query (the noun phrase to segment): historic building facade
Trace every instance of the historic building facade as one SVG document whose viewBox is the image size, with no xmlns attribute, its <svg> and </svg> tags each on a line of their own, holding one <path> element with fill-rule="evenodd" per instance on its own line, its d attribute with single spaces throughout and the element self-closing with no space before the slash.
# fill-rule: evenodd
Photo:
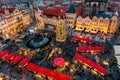
<svg viewBox="0 0 120 80">
<path fill-rule="evenodd" d="M 108 5 L 108 0 L 85 0 L 85 6 L 84 13 L 87 15 L 93 15 L 97 13 L 98 12 L 102 12 L 107 11 Z"/>
<path fill-rule="evenodd" d="M 119 20 L 117 16 L 113 16 L 111 19 L 109 30 L 110 33 L 115 33 L 118 28 L 119 22 Z"/>
<path fill-rule="evenodd" d="M 36 11 L 35 12 L 35 16 L 39 26 L 39 28 L 43 26 L 41 26 L 41 21 L 43 25 L 43 22 L 46 28 L 55 30 L 58 23 L 59 19 L 64 19 L 65 17 L 65 13 L 67 9 L 67 8 L 60 5 L 56 5 L 56 6 L 49 7 L 45 7 L 41 8 Z"/>
<path fill-rule="evenodd" d="M 116 16 L 112 16 L 111 18 L 105 17 L 107 18 L 103 18 L 101 15 L 101 17 L 97 17 L 97 16 L 92 17 L 92 19 L 89 17 L 82 18 L 80 15 L 77 19 L 76 23 L 76 27 L 75 30 L 80 31 L 86 30 L 84 31 L 89 32 L 95 33 L 99 31 L 106 34 L 109 32 L 110 33 L 115 33 L 118 27 L 118 17 Z"/>
<path fill-rule="evenodd" d="M 66 25 L 67 27 L 74 28 L 75 26 L 74 27 L 77 16 L 77 14 L 75 13 L 66 13 L 66 22 L 67 20 Z"/>
<path fill-rule="evenodd" d="M 91 22 L 91 20 L 89 16 L 85 18 L 82 18 L 80 15 L 77 19 L 76 24 L 76 26 L 75 30 L 77 30 L 81 31 L 85 29 L 87 30 L 85 31 L 89 30 Z"/>
<path fill-rule="evenodd" d="M 13 9 L 7 9 L 5 10 L 1 13 L 2 17 L 0 20 L 0 25 L 1 23 L 0 27 L 0 31 L 2 36 L 4 36 L 4 38 L 9 38 L 10 36 L 11 35 L 12 35 L 20 31 L 21 29 L 21 28 L 25 27 L 30 24 L 30 23 L 32 20 L 30 14 L 31 13 L 27 10 L 23 10 L 15 8 Z"/>
</svg>

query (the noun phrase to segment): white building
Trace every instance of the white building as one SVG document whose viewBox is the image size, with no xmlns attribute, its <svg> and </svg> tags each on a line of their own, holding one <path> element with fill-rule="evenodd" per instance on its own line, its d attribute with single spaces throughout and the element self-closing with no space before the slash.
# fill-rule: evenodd
<svg viewBox="0 0 120 80">
<path fill-rule="evenodd" d="M 76 27 L 75 26 L 74 27 L 77 15 L 76 13 L 66 13 L 66 22 L 67 20 L 66 26 L 72 28 Z"/>
<path fill-rule="evenodd" d="M 71 4 L 69 7 L 68 11 L 66 13 L 66 26 L 71 28 L 75 28 L 75 23 L 77 16 L 77 14 L 75 8 L 77 7 L 81 7 L 81 5 L 77 4 Z"/>
<path fill-rule="evenodd" d="M 114 45 L 115 56 L 118 62 L 118 66 L 120 69 L 120 45 Z"/>
</svg>

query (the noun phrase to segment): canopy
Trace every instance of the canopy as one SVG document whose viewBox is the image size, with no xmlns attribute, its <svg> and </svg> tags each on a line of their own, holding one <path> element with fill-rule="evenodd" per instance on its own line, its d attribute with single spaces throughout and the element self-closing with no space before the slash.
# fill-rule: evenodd
<svg viewBox="0 0 120 80">
<path fill-rule="evenodd" d="M 15 56 L 14 53 L 9 53 L 11 54 L 8 54 L 5 58 L 6 61 L 8 61 Z"/>
<path fill-rule="evenodd" d="M 76 48 L 78 52 L 79 51 L 87 51 L 85 50 L 90 51 L 103 51 L 104 49 L 104 47 L 102 46 L 80 46 Z"/>
<path fill-rule="evenodd" d="M 76 35 L 72 38 L 76 40 L 81 40 L 81 37 L 80 36 L 76 36 Z"/>
<path fill-rule="evenodd" d="M 107 70 L 103 67 L 98 64 L 97 64 L 92 61 L 88 59 L 83 56 L 79 55 L 81 54 L 76 53 L 74 57 L 84 63 L 90 67 L 94 68 L 94 69 L 104 75 L 107 73 Z"/>
<path fill-rule="evenodd" d="M 63 58 L 59 57 L 57 58 L 55 58 L 53 62 L 55 66 L 63 66 L 65 62 L 65 60 Z"/>
<path fill-rule="evenodd" d="M 30 60 L 31 59 L 27 57 L 25 58 L 19 63 L 20 67 L 24 67 Z"/>
<path fill-rule="evenodd" d="M 14 59 L 13 57 L 12 63 L 16 64 L 17 63 L 21 60 L 22 56 L 21 55 L 17 55 Z"/>
<path fill-rule="evenodd" d="M 117 60 L 117 64 L 119 65 L 118 67 L 120 68 L 120 49 L 120 45 L 114 45 L 115 56 Z"/>
<path fill-rule="evenodd" d="M 47 76 L 55 79 L 56 80 L 70 80 L 70 77 L 64 74 L 59 73 L 52 70 L 47 69 L 40 66 L 38 66 L 32 63 L 29 63 L 27 67 L 28 70 L 42 74 L 46 75 Z"/>
<path fill-rule="evenodd" d="M 76 48 L 78 52 L 79 51 L 86 51 L 87 46 L 86 48 L 86 46 L 82 47 L 84 46 L 80 46 Z"/>
<path fill-rule="evenodd" d="M 89 43 L 92 43 L 95 42 L 91 39 L 80 36 L 75 35 L 73 38 L 74 39 L 80 41 L 81 41 Z"/>
<path fill-rule="evenodd" d="M 3 56 L 8 55 L 8 51 L 6 50 L 4 50 L 4 51 L 0 53 L 0 58 L 5 57 Z"/>
</svg>

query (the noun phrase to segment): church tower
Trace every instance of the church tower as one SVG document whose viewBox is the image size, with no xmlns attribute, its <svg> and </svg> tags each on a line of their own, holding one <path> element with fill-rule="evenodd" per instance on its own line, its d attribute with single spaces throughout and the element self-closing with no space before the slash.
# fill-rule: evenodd
<svg viewBox="0 0 120 80">
<path fill-rule="evenodd" d="M 84 11 L 85 9 L 84 13 L 87 15 L 93 15 L 97 13 L 98 12 L 102 12 L 100 13 L 107 11 L 108 7 L 108 0 L 85 0 L 85 7 Z"/>
<path fill-rule="evenodd" d="M 56 40 L 62 42 L 66 40 L 67 33 L 66 32 L 65 20 L 59 20 L 56 28 Z"/>
</svg>

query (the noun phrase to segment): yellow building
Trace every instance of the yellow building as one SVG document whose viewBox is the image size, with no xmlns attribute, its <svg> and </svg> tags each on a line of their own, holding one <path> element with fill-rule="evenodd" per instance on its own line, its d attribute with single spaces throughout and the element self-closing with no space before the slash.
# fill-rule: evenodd
<svg viewBox="0 0 120 80">
<path fill-rule="evenodd" d="M 114 33 L 115 33 L 118 27 L 118 17 L 116 16 L 112 16 L 111 18 L 105 17 L 106 18 L 94 16 L 91 20 L 89 17 L 82 18 L 80 15 L 77 19 L 76 24 L 76 26 L 75 30 L 80 31 L 85 30 L 87 32 L 95 33 L 99 31 L 105 34 L 109 33 L 107 32 Z"/>
<path fill-rule="evenodd" d="M 101 31 L 101 32 L 106 34 L 108 31 L 109 26 L 110 22 L 110 19 L 108 18 L 102 18 L 104 17 L 97 18 L 95 15 L 92 19 L 92 20 L 89 31 L 92 32 L 94 32 Z"/>
<path fill-rule="evenodd" d="M 109 32 L 111 33 L 115 33 L 118 28 L 118 25 L 119 21 L 117 17 L 118 16 L 113 16 L 111 19 L 110 27 L 109 28 Z"/>
<path fill-rule="evenodd" d="M 0 20 L 0 25 L 1 23 L 0 28 L 1 26 L 0 32 L 2 32 L 2 36 L 5 38 L 9 38 L 10 36 L 15 34 L 20 31 L 23 27 L 25 27 L 30 24 L 30 23 L 32 20 L 30 14 L 30 12 L 26 9 L 22 9 L 24 10 L 15 8 L 13 9 L 14 8 L 10 9 L 7 9 L 3 12 L 5 12 L 5 14 L 1 14 L 5 17 L 1 19 L 3 20 Z M 4 20 L 4 25 L 3 23 Z"/>
<path fill-rule="evenodd" d="M 81 31 L 85 29 L 87 29 L 85 30 L 89 32 L 90 27 L 91 23 L 91 20 L 89 16 L 85 18 L 82 18 L 80 15 L 77 19 L 76 26 L 75 30 L 77 30 Z"/>
<path fill-rule="evenodd" d="M 65 41 L 67 36 L 66 31 L 65 20 L 59 20 L 56 28 L 56 40 L 61 42 Z"/>
</svg>

